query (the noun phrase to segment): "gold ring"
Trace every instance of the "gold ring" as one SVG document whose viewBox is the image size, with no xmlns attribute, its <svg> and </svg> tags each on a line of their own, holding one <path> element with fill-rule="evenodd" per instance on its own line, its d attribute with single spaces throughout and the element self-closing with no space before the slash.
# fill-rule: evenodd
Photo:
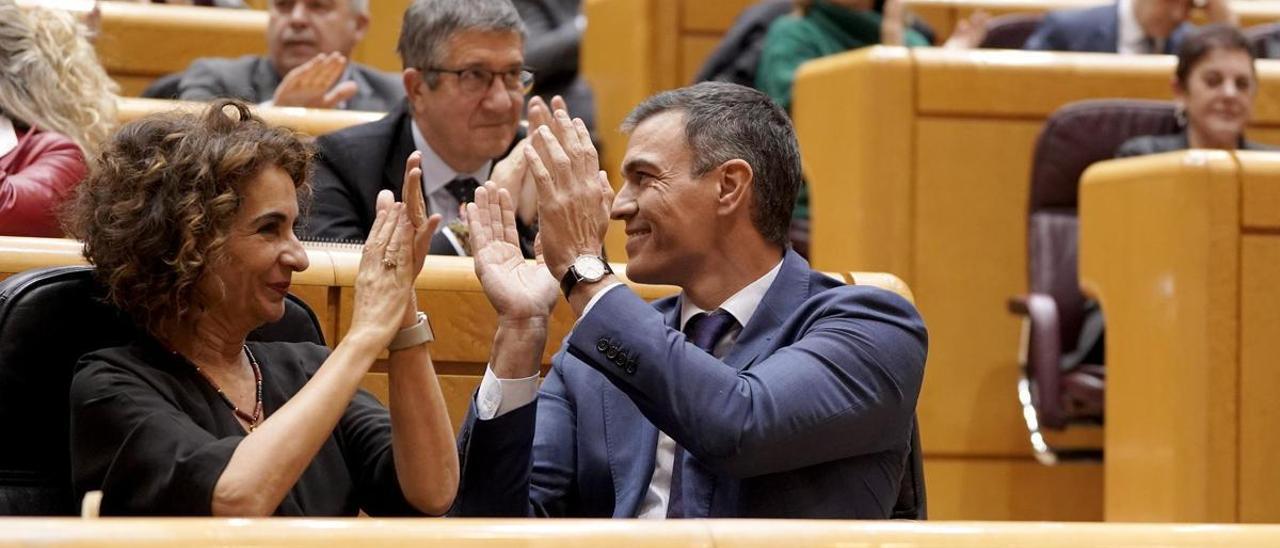
<svg viewBox="0 0 1280 548">
<path fill-rule="evenodd" d="M 394 270 L 399 265 L 395 260 L 383 258 L 382 262 L 382 266 L 389 270 Z"/>
</svg>

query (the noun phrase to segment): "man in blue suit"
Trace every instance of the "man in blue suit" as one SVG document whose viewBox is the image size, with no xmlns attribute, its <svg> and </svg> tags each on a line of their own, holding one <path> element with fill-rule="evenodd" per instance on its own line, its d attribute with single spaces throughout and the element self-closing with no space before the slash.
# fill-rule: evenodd
<svg viewBox="0 0 1280 548">
<path fill-rule="evenodd" d="M 624 183 L 615 200 L 584 125 L 558 110 L 551 125 L 533 132 L 526 155 L 537 186 L 544 265 L 521 262 L 509 195 L 488 184 L 467 211 L 478 277 L 500 318 L 488 370 L 459 437 L 462 482 L 453 513 L 467 516 L 888 518 L 898 497 L 909 448 L 927 349 L 927 331 L 912 304 L 895 294 L 871 287 L 849 286 L 814 270 L 786 244 L 790 210 L 802 176 L 795 135 L 786 113 L 761 92 L 731 83 L 704 83 L 655 95 L 636 108 L 623 126 L 631 134 L 623 166 Z M 600 256 L 609 217 L 625 222 L 631 280 L 681 287 L 681 294 L 649 305 L 620 283 Z M 539 391 L 536 387 L 548 316 L 563 291 L 578 321 L 558 353 Z"/>
<path fill-rule="evenodd" d="M 1120 0 L 1115 4 L 1079 9 L 1050 12 L 1043 22 L 1024 44 L 1024 49 L 1039 50 L 1135 54 L 1175 54 L 1179 44 L 1193 26 L 1187 22 L 1192 6 L 1192 0 Z M 1210 20 L 1214 22 L 1233 22 L 1234 18 L 1226 0 L 1207 0 L 1204 7 Z"/>
</svg>

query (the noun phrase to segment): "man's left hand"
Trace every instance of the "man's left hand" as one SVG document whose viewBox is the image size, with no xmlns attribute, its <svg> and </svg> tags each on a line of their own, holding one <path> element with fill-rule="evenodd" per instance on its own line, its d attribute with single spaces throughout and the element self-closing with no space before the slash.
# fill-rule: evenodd
<svg viewBox="0 0 1280 548">
<path fill-rule="evenodd" d="M 530 136 L 531 146 L 525 146 L 525 155 L 537 186 L 540 232 L 547 266 L 556 279 L 562 279 L 575 258 L 582 255 L 600 256 L 614 193 L 604 172 L 600 170 L 598 156 L 585 125 L 579 118 L 571 120 L 565 110 L 556 110 L 550 124 L 532 131 Z"/>
</svg>

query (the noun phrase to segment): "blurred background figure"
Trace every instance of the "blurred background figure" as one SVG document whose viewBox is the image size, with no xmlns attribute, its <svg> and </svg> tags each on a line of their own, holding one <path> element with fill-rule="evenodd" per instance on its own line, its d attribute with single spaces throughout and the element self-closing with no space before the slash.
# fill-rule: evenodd
<svg viewBox="0 0 1280 548">
<path fill-rule="evenodd" d="M 182 75 L 167 77 L 148 89 L 143 96 L 201 101 L 222 97 L 275 105 L 317 108 L 338 108 L 372 111 L 388 111 L 404 97 L 403 87 L 397 76 L 349 61 L 352 51 L 363 38 L 369 23 L 369 0 L 272 0 L 268 7 L 267 56 L 250 55 L 235 59 L 213 58 L 197 59 Z"/>
<path fill-rule="evenodd" d="M 592 92 L 586 81 L 579 76 L 579 49 L 587 22 L 581 11 L 581 0 L 512 0 L 526 28 L 525 63 L 537 74 L 532 93 L 549 102 L 555 95 L 560 95 L 574 114 L 583 119 L 589 129 L 595 130 L 595 106 Z"/>
<path fill-rule="evenodd" d="M 86 157 L 91 158 L 108 136 L 115 123 L 116 85 L 107 77 L 87 39 L 87 31 L 67 12 L 37 8 L 19 8 L 13 0 L 0 0 L 0 108 L 0 235 L 58 237 L 62 235 L 54 212 L 86 174 Z"/>
<path fill-rule="evenodd" d="M 1181 42 L 1193 27 L 1188 21 L 1192 8 L 1192 0 L 1120 0 L 1113 4 L 1078 9 L 1049 12 L 1040 26 L 1026 41 L 1023 49 L 1038 50 L 1116 53 L 1129 54 L 1171 54 L 1177 52 Z M 1226 0 L 1206 0 L 1204 7 L 1210 22 L 1234 23 L 1235 18 Z"/>
<path fill-rule="evenodd" d="M 1118 158 L 1193 148 L 1234 150 L 1239 149 L 1254 150 L 1271 148 L 1245 139 L 1244 132 L 1251 118 L 1258 87 L 1254 63 L 1255 53 L 1246 37 L 1234 26 L 1223 24 L 1213 24 L 1191 32 L 1178 50 L 1178 61 L 1172 83 L 1179 123 L 1182 129 L 1179 133 L 1136 137 L 1124 143 L 1117 153 Z"/>
</svg>

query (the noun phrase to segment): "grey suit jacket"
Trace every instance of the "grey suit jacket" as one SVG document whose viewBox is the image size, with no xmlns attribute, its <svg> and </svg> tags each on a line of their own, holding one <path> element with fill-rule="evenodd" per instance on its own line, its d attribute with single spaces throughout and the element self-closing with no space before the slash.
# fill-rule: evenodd
<svg viewBox="0 0 1280 548">
<path fill-rule="evenodd" d="M 778 275 L 727 355 L 720 360 L 696 347 L 679 331 L 680 295 L 648 304 L 624 287 L 612 289 L 580 320 L 557 353 L 536 401 L 488 421 L 476 420 L 474 402 L 459 435 L 461 482 L 452 515 L 470 516 L 636 517 L 654 472 L 658 430 L 667 433 L 685 449 L 681 486 L 688 517 L 834 518 L 887 519 L 897 499 L 912 438 L 913 415 L 924 371 L 928 337 L 922 320 L 911 303 L 890 292 L 866 286 L 849 286 L 813 270 L 795 251 L 787 251 Z"/>
<path fill-rule="evenodd" d="M 1124 142 L 1117 150 L 1116 157 L 1121 158 L 1140 156 L 1190 149 L 1189 139 L 1186 131 L 1177 133 L 1162 135 L 1147 135 L 1134 137 Z M 1243 150 L 1259 150 L 1263 151 L 1276 150 L 1271 146 L 1246 140 L 1242 136 L 1236 148 Z"/>
<path fill-rule="evenodd" d="M 1054 11 L 1047 14 L 1043 22 L 1024 44 L 1023 49 L 1031 50 L 1118 53 L 1119 27 L 1118 3 L 1089 8 Z M 1193 27 L 1185 22 L 1176 28 L 1165 43 L 1164 54 L 1174 54 L 1182 40 Z"/>
<path fill-rule="evenodd" d="M 222 97 L 231 97 L 255 103 L 261 103 L 272 99 L 275 90 L 282 78 L 266 57 L 250 55 L 234 59 L 218 58 L 199 58 L 182 74 L 178 86 L 177 98 L 184 100 L 206 101 Z M 356 63 L 351 63 L 351 78 L 358 86 L 357 94 L 346 103 L 346 109 L 383 112 L 391 110 L 405 95 L 402 82 L 396 76 Z"/>
</svg>

